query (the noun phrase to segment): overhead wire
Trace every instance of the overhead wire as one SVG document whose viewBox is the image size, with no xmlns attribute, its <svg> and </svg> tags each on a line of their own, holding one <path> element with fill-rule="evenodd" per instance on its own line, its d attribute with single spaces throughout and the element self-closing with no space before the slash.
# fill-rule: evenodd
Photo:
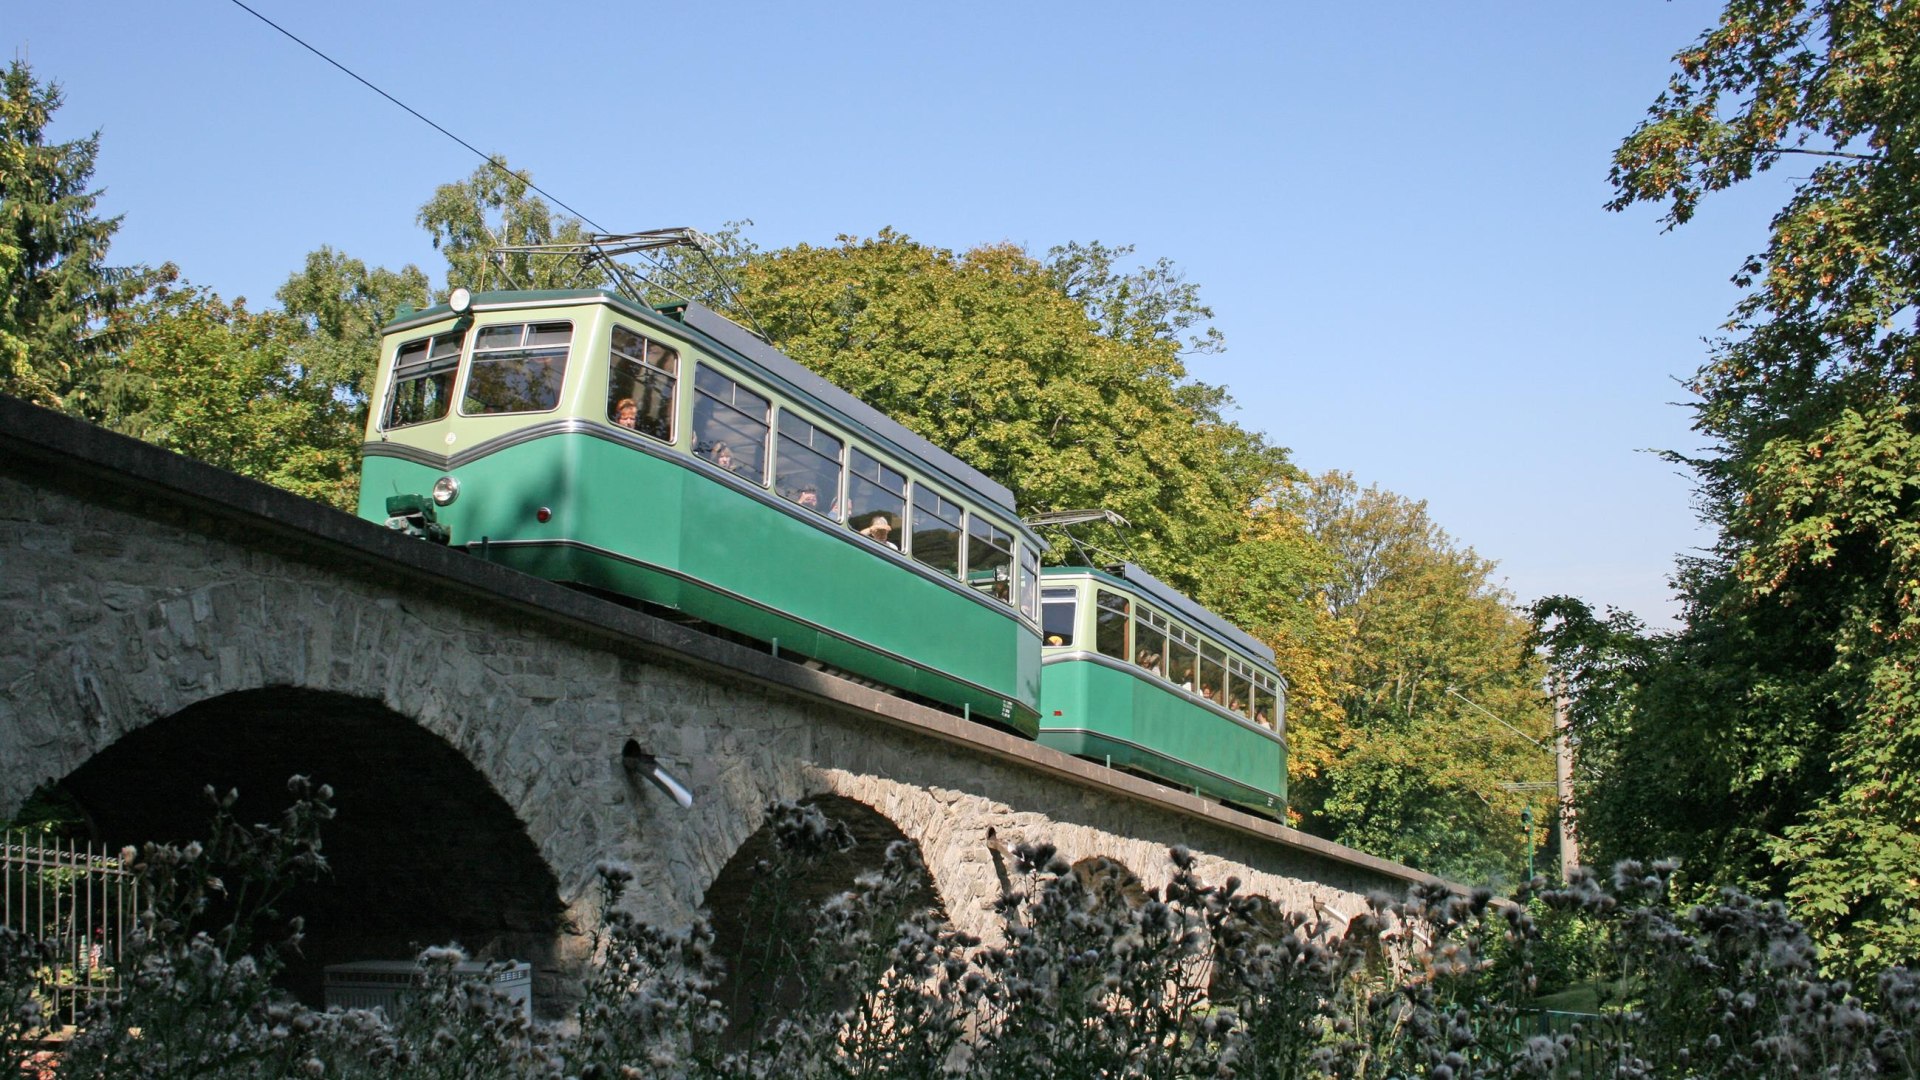
<svg viewBox="0 0 1920 1080">
<path fill-rule="evenodd" d="M 522 183 L 600 234 L 610 232 L 604 226 L 531 180 L 530 176 L 516 172 L 494 155 L 488 154 L 271 19 L 241 0 L 230 2 L 290 40 L 480 158 L 489 168 Z M 658 257 L 644 251 L 636 253 L 652 267 L 654 274 L 670 276 L 681 288 L 655 280 L 652 275 L 639 275 L 641 280 L 681 294 L 685 299 L 696 300 L 696 294 L 707 293 L 746 316 L 761 339 L 771 340 L 753 312 L 747 307 L 704 245 L 694 245 L 718 286 L 703 289 L 690 276 Z M 638 299 L 642 292 L 633 288 L 628 276 L 632 272 L 616 263 L 591 237 L 585 245 L 596 253 L 599 262 Z M 512 283 L 501 258 L 498 269 Z"/>
<path fill-rule="evenodd" d="M 558 206 L 600 232 L 608 231 L 589 217 L 522 175 L 513 171 L 494 156 L 486 153 L 402 101 L 240 0 L 230 0 L 234 4 L 340 71 L 481 158 L 487 164 L 503 174 L 526 183 L 528 187 L 549 199 Z"/>
</svg>

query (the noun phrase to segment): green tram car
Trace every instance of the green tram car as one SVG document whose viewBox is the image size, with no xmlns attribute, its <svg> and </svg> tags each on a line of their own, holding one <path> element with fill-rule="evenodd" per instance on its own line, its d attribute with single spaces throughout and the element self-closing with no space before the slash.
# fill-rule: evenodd
<svg viewBox="0 0 1920 1080">
<path fill-rule="evenodd" d="M 529 573 L 670 608 L 836 669 L 862 676 L 1032 737 L 1037 731 L 1040 679 L 1038 538 L 1017 518 L 1009 490 L 816 375 L 718 314 L 693 303 L 653 309 L 598 290 L 468 293 L 457 289 L 449 303 L 399 317 L 385 329 L 364 451 L 360 516 L 452 544 Z"/>
<path fill-rule="evenodd" d="M 1130 563 L 1105 570 L 1076 567 L 1048 567 L 1042 580 L 1043 672 L 1039 741 L 1064 752 L 1140 773 L 1278 818 L 1286 806 L 1285 680 L 1276 669 L 1271 649 Z"/>
</svg>

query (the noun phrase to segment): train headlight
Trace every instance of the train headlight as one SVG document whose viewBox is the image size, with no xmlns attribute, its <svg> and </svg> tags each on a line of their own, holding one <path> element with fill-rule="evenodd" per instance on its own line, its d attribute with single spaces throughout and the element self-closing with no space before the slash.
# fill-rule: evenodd
<svg viewBox="0 0 1920 1080">
<path fill-rule="evenodd" d="M 449 293 L 448 304 L 453 313 L 459 316 L 465 316 L 471 313 L 473 301 L 471 291 L 465 287 L 457 287 Z"/>
<path fill-rule="evenodd" d="M 444 507 L 453 503 L 458 497 L 460 490 L 460 482 L 452 476 L 443 476 L 436 481 L 431 492 L 434 503 L 439 506 Z"/>
</svg>

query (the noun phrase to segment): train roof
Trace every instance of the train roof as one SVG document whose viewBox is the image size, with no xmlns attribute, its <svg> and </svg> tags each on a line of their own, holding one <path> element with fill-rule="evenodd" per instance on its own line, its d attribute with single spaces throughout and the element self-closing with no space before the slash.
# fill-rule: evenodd
<svg viewBox="0 0 1920 1080">
<path fill-rule="evenodd" d="M 1225 619 L 1156 578 L 1137 565 L 1129 562 L 1103 568 L 1054 566 L 1045 568 L 1045 577 L 1084 575 L 1102 578 L 1140 596 L 1187 623 L 1263 662 L 1277 673 L 1276 657 L 1271 648 Z"/>
<path fill-rule="evenodd" d="M 607 290 L 533 290 L 480 292 L 473 295 L 474 310 L 525 305 L 548 305 L 590 302 L 610 304 L 635 317 L 682 333 L 690 331 L 726 352 L 743 359 L 800 396 L 841 418 L 860 432 L 910 457 L 951 482 L 1006 511 L 1031 541 L 1039 540 L 1019 517 L 1011 490 L 783 353 L 719 313 L 700 304 L 670 305 L 667 311 L 650 308 Z M 397 317 L 382 330 L 387 333 L 443 319 L 453 313 L 445 303 Z"/>
</svg>

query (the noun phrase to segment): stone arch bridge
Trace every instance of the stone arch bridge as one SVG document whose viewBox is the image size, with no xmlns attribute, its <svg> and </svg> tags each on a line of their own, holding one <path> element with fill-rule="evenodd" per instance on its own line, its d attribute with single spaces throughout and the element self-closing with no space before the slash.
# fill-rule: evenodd
<svg viewBox="0 0 1920 1080">
<path fill-rule="evenodd" d="M 997 938 L 998 853 L 1023 840 L 1048 840 L 1071 860 L 1107 856 L 1156 887 L 1168 879 L 1167 847 L 1188 844 L 1209 881 L 1238 874 L 1246 888 L 1289 907 L 1353 913 L 1368 892 L 1435 878 L 612 603 L 394 533 L 274 489 L 10 399 L 0 397 L 0 822 L 38 792 L 59 791 L 105 843 L 192 836 L 206 821 L 203 785 L 241 789 L 244 810 L 272 813 L 296 771 L 334 785 L 340 813 L 326 839 L 333 878 L 308 899 L 308 969 L 294 972 L 296 988 L 312 992 L 322 963 L 408 956 L 414 947 L 455 939 L 485 954 L 533 960 L 542 1012 L 563 1010 L 597 916 L 594 867 L 611 858 L 636 870 L 628 901 L 648 921 L 682 925 L 732 881 L 771 800 L 827 798 L 869 839 L 906 838 L 920 845 L 939 899 L 961 929 Z M 629 775 L 622 753 L 649 752 L 694 791 L 690 810 Z"/>
</svg>

